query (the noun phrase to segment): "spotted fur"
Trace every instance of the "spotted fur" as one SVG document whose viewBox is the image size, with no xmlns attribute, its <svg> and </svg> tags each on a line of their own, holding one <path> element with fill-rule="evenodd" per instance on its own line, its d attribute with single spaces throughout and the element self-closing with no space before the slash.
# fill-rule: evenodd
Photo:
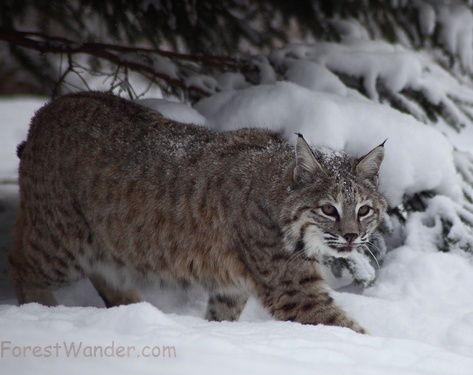
<svg viewBox="0 0 473 375">
<path fill-rule="evenodd" d="M 56 303 L 52 290 L 88 276 L 108 307 L 141 301 L 136 287 L 160 281 L 185 285 L 197 283 L 207 288 L 210 294 L 207 318 L 215 320 L 237 320 L 249 295 L 253 292 L 276 318 L 309 324 L 326 324 L 348 327 L 360 333 L 364 330 L 334 303 L 319 271 L 318 260 L 321 254 L 329 253 L 344 256 L 366 243 L 370 234 L 379 223 L 386 208 L 386 201 L 377 191 L 377 174 L 385 151 L 381 144 L 360 160 L 343 154 L 313 152 L 299 135 L 295 149 L 274 132 L 250 129 L 219 133 L 197 126 L 180 124 L 165 118 L 158 113 L 112 95 L 88 92 L 64 96 L 43 107 L 33 118 L 26 143 L 20 148 L 20 210 L 15 229 L 14 247 L 10 255 L 12 278 L 20 303 L 35 302 L 51 305 Z"/>
</svg>

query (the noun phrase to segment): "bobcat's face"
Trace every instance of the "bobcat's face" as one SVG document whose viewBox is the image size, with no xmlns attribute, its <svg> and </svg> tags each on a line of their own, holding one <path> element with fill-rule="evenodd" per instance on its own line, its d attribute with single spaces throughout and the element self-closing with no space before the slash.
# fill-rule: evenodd
<svg viewBox="0 0 473 375">
<path fill-rule="evenodd" d="M 348 255 L 358 247 L 368 244 L 370 236 L 381 221 L 387 206 L 386 200 L 377 190 L 377 174 L 383 157 L 384 149 L 382 145 L 377 147 L 364 157 L 358 160 L 351 158 L 346 155 L 331 155 L 329 160 L 320 158 L 320 163 L 314 156 L 309 147 L 299 143 L 296 148 L 297 156 L 297 163 L 294 174 L 296 187 L 287 201 L 285 226 L 284 231 L 286 249 L 290 251 L 302 251 L 303 255 L 311 258 L 321 254 L 343 257 Z"/>
<path fill-rule="evenodd" d="M 319 253 L 341 257 L 348 255 L 351 251 L 360 246 L 368 244 L 370 235 L 379 224 L 386 209 L 386 203 L 383 197 L 374 189 L 361 182 L 347 178 L 337 184 L 331 189 L 325 190 L 322 194 L 311 195 L 314 197 L 313 204 L 307 213 L 304 221 L 300 222 L 301 230 L 305 225 L 304 236 L 304 249 L 307 256 L 312 256 Z"/>
</svg>

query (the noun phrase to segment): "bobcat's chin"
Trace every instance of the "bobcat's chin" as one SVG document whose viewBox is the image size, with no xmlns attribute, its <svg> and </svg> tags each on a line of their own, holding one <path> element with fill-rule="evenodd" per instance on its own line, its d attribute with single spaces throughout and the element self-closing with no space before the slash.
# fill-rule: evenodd
<svg viewBox="0 0 473 375">
<path fill-rule="evenodd" d="M 328 255 L 337 257 L 341 258 L 345 258 L 349 256 L 354 252 L 367 245 L 366 244 L 366 243 L 361 242 L 359 243 L 354 243 L 352 244 L 346 243 L 330 245 L 326 245 L 325 248 L 324 255 Z"/>
<path fill-rule="evenodd" d="M 307 243 L 306 243 L 304 248 L 306 257 L 311 258 L 320 258 L 324 256 L 331 256 L 341 258 L 347 257 L 361 245 L 357 244 L 332 244 L 330 245 L 324 242 L 324 240 L 319 238 L 313 238 Z"/>
</svg>

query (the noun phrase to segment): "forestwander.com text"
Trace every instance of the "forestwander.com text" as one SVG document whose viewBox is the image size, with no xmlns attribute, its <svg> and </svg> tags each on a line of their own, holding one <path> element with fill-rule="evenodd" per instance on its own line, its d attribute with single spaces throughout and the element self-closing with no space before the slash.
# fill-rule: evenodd
<svg viewBox="0 0 473 375">
<path fill-rule="evenodd" d="M 156 345 L 145 345 L 141 346 L 129 345 L 118 345 L 114 340 L 108 345 L 92 345 L 84 343 L 83 341 L 59 342 L 49 345 L 20 345 L 16 344 L 11 341 L 0 341 L 0 358 L 83 358 L 177 358 L 177 352 L 176 347 L 172 346 Z"/>
</svg>

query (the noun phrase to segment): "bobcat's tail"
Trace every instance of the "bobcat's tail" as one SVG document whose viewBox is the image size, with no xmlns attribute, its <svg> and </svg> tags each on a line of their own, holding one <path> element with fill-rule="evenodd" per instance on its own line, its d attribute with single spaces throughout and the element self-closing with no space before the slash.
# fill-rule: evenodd
<svg viewBox="0 0 473 375">
<path fill-rule="evenodd" d="M 22 154 L 26 145 L 26 141 L 24 141 L 19 144 L 18 145 L 16 151 L 17 156 L 20 160 L 21 158 Z"/>
</svg>

